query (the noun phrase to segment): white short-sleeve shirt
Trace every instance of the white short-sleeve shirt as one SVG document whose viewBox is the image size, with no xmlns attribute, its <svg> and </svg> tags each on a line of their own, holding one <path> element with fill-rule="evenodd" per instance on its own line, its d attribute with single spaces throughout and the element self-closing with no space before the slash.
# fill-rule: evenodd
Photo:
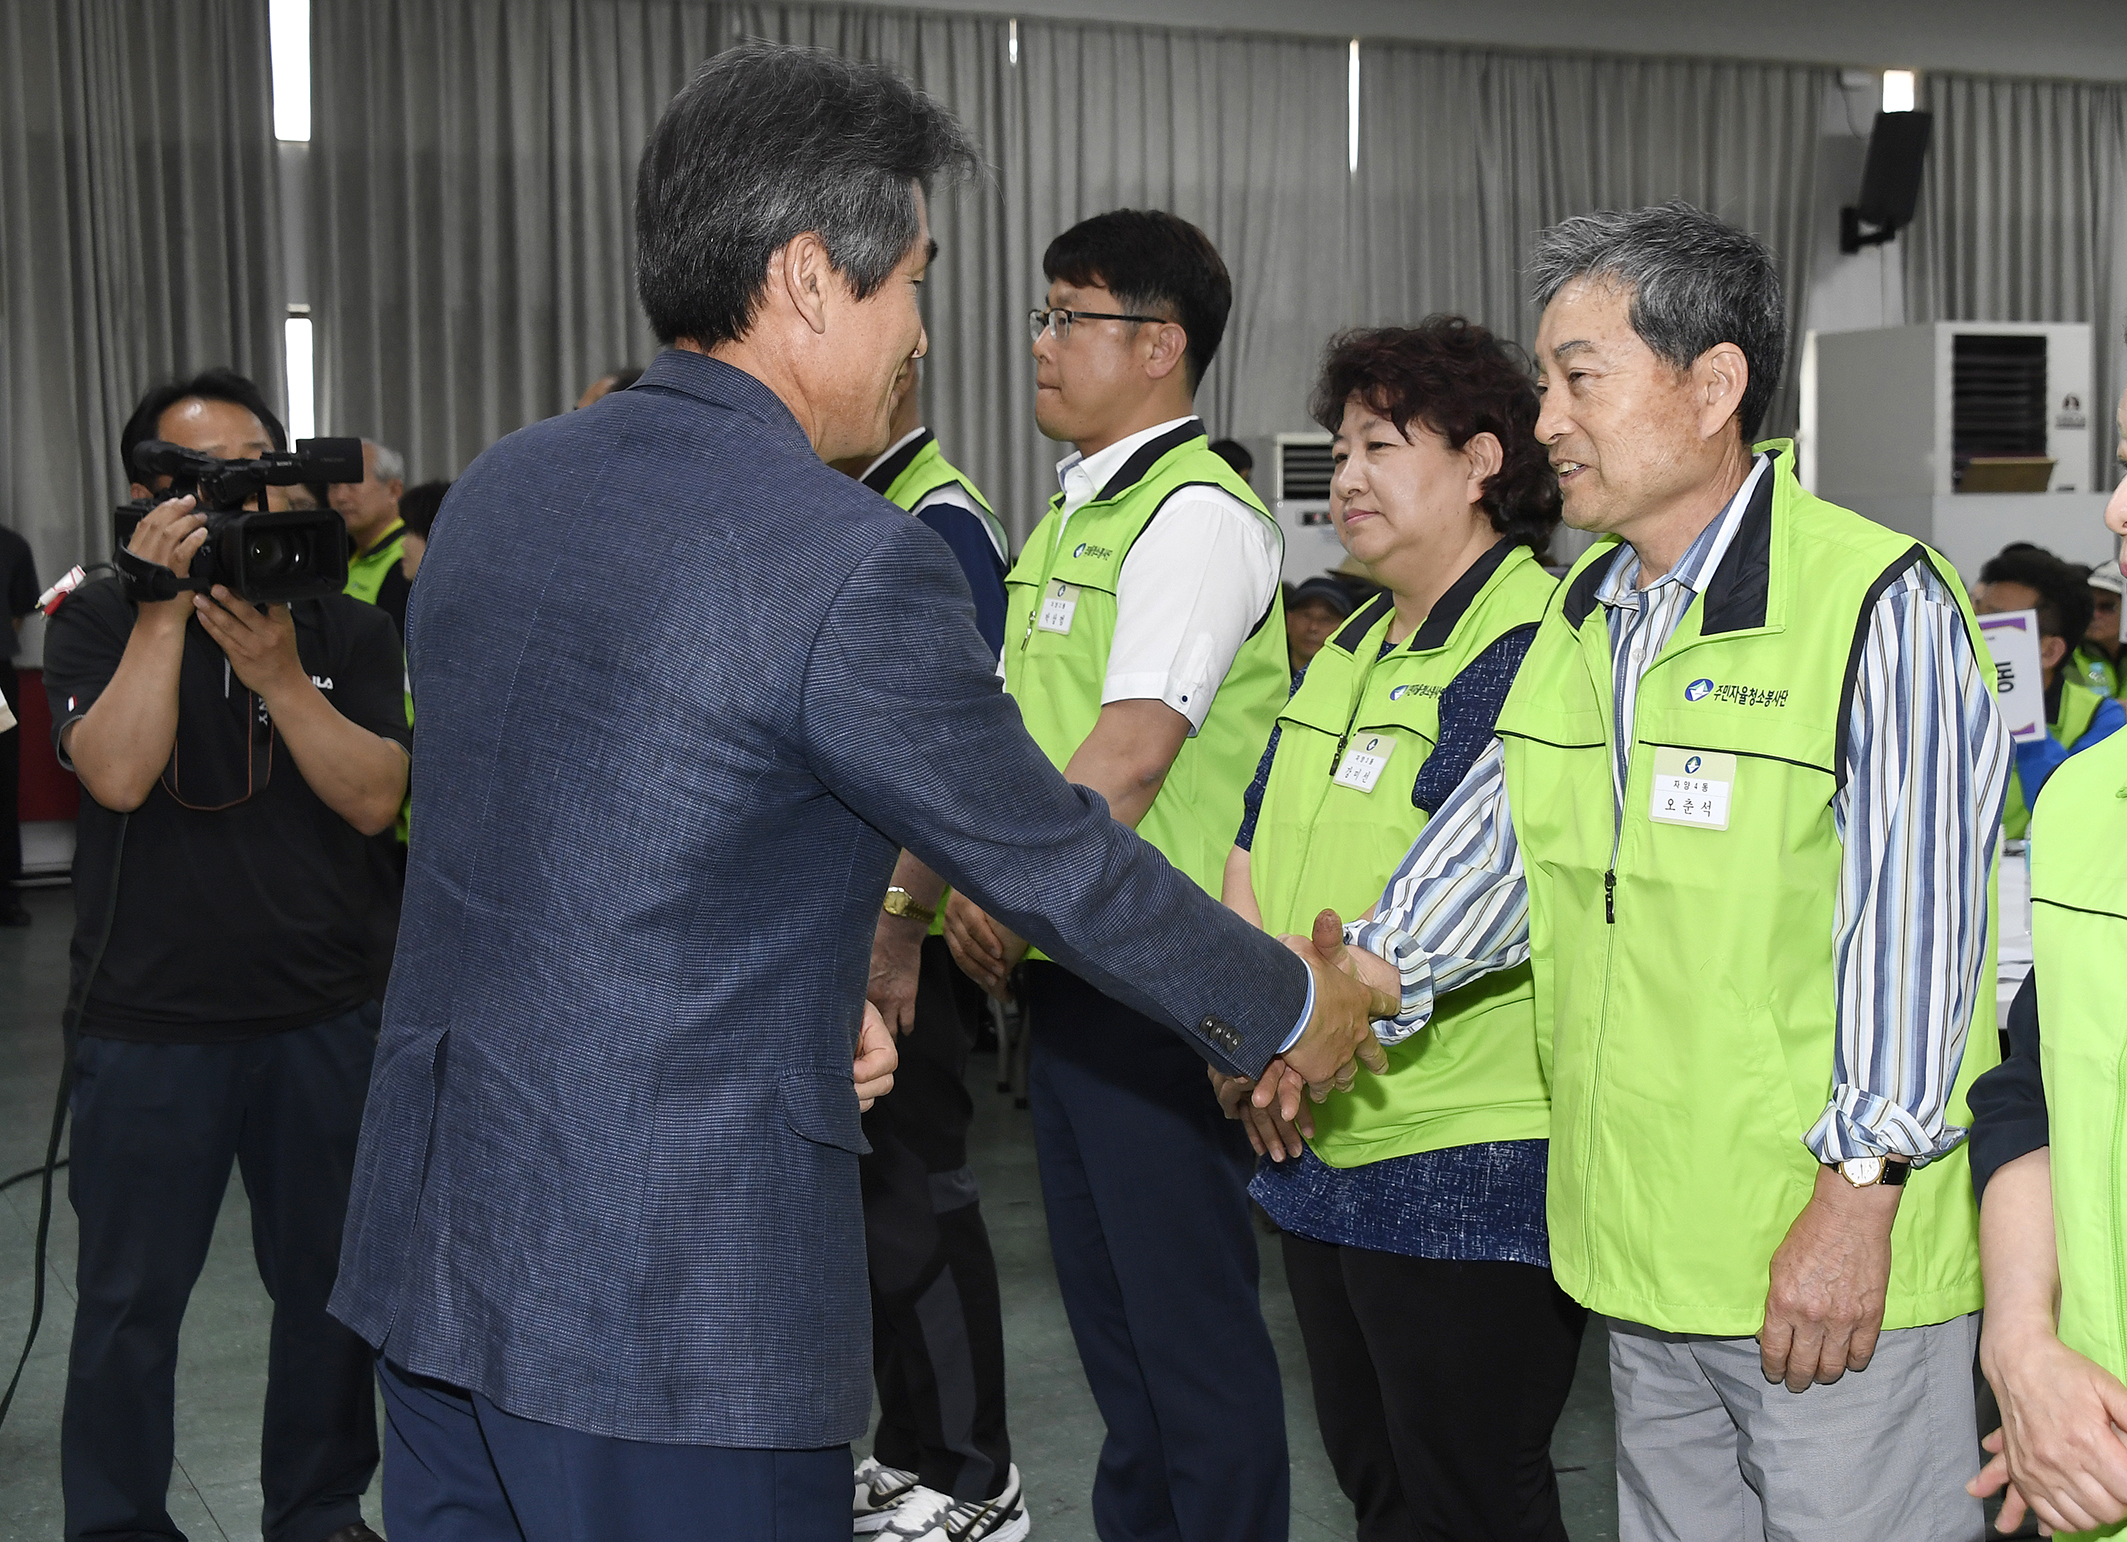
<svg viewBox="0 0 2127 1542">
<path fill-rule="evenodd" d="M 1261 515 L 1219 486 L 1192 486 L 1174 492 L 1132 547 L 1121 566 L 1117 588 L 1117 619 L 1101 701 L 1158 699 L 1189 719 L 1192 736 L 1205 722 L 1218 688 L 1240 649 L 1269 609 L 1278 584 L 1282 558 L 1273 532 Z M 1149 427 L 1087 457 L 1074 453 L 1057 464 L 1066 528 L 1071 514 L 1094 498 L 1140 447 L 1194 420 L 1182 418 Z"/>
</svg>

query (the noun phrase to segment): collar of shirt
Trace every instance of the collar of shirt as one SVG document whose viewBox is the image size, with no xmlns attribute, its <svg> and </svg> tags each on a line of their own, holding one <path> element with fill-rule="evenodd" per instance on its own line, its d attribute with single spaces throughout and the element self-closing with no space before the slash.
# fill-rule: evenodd
<svg viewBox="0 0 2127 1542">
<path fill-rule="evenodd" d="M 1636 552 L 1627 544 L 1622 557 L 1614 563 L 1597 590 L 1597 597 L 1605 606 L 1640 608 L 1643 598 L 1674 582 L 1696 594 L 1702 592 L 1729 548 L 1760 479 L 1769 474 L 1771 456 L 1759 454 L 1745 480 L 1721 513 L 1699 533 L 1680 560 L 1664 575 L 1642 590 L 1638 584 L 1641 565 Z"/>
<path fill-rule="evenodd" d="M 1089 457 L 1075 451 L 1057 463 L 1057 475 L 1064 498 L 1062 510 L 1066 518 L 1094 498 L 1106 483 L 1142 445 L 1191 421 L 1193 414 L 1154 425 L 1115 442 Z"/>
<path fill-rule="evenodd" d="M 920 425 L 889 446 L 867 466 L 856 480 L 864 483 L 877 469 L 905 447 L 926 432 L 926 426 Z"/>
</svg>

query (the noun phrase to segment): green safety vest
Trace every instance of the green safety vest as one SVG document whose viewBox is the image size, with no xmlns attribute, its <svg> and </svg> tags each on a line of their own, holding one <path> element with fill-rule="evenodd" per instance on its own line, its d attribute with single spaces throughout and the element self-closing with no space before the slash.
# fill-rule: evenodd
<svg viewBox="0 0 2127 1542">
<path fill-rule="evenodd" d="M 1705 592 L 1695 599 L 1640 681 L 1622 819 L 1612 795 L 1612 657 L 1598 587 L 1619 542 L 1606 538 L 1575 566 L 1546 615 L 1499 719 L 1509 803 L 1527 877 L 1539 1032 L 1546 1032 L 1553 1104 L 1547 1214 L 1554 1271 L 1562 1287 L 1593 1310 L 1668 1331 L 1742 1337 L 1762 1326 L 1770 1259 L 1814 1189 L 1819 1163 L 1801 1141 L 1828 1100 L 1837 1028 L 1833 928 L 1842 851 L 1832 808 L 1844 781 L 1849 667 L 1882 581 L 1927 561 L 1958 600 L 1982 668 L 1992 667 L 1956 573 L 1928 548 L 1809 495 L 1793 478 L 1791 443 L 1761 445 L 1777 457 Z M 1978 1308 L 1981 1292 L 1967 1154 L 1961 1148 L 1911 1174 L 1895 1223 L 1885 1328 L 1938 1323 Z M 2000 1057 L 1995 1032 L 1970 1033 L 1946 1113 L 1950 1125 L 1966 1126 L 1969 1083 Z M 1977 1004 L 1992 1011 L 1995 947 L 1992 904 Z M 1706 817 L 1709 793 L 1727 828 Z"/>
<path fill-rule="evenodd" d="M 912 513 L 932 494 L 948 486 L 958 486 L 976 503 L 1000 555 L 1009 550 L 1003 528 L 975 483 L 946 460 L 938 448 L 934 434 L 926 427 L 913 439 L 868 471 L 863 479 L 865 485 L 899 507 Z M 929 935 L 943 936 L 944 912 L 950 889 L 941 891 Z"/>
<path fill-rule="evenodd" d="M 1093 499 L 1065 519 L 1059 493 L 1008 575 L 1004 665 L 1006 690 L 1016 698 L 1026 729 L 1061 771 L 1097 722 L 1117 616 L 1116 589 L 1124 560 L 1140 535 L 1174 492 L 1193 485 L 1216 485 L 1251 509 L 1283 547 L 1276 525 L 1244 480 L 1209 449 L 1202 422 L 1193 419 L 1141 447 Z M 1291 685 L 1281 599 L 1275 592 L 1268 609 L 1229 667 L 1201 730 L 1185 741 L 1137 832 L 1212 896 L 1220 894 L 1225 862 L 1242 818 L 1243 797 Z"/>
<path fill-rule="evenodd" d="M 2120 697 L 2123 684 L 2121 665 L 2094 648 L 2084 644 L 2074 648 L 2071 658 L 2072 671 L 2087 687 L 2101 696 Z"/>
<path fill-rule="evenodd" d="M 368 552 L 349 556 L 348 575 L 343 592 L 366 603 L 375 604 L 389 572 L 402 558 L 405 526 L 396 523 Z"/>
<path fill-rule="evenodd" d="M 1439 742 L 1441 693 L 1504 634 L 1537 622 L 1556 584 L 1525 545 L 1501 540 L 1450 586 L 1409 639 L 1380 655 L 1395 614 L 1389 597 L 1374 600 L 1323 646 L 1278 720 L 1279 741 L 1258 815 L 1250 858 L 1252 883 L 1266 931 L 1306 935 L 1325 906 L 1347 919 L 1369 912 L 1429 817 L 1411 801 L 1418 774 Z M 1549 1100 L 1539 1060 L 1530 967 L 1493 973 L 1445 998 L 1425 1030 L 1389 1050 L 1390 1074 L 1361 1077 L 1355 1089 L 1315 1109 L 1313 1148 L 1326 1163 L 1344 1167 L 1477 1142 L 1544 1138 L 1549 1131 Z M 1376 757 L 1387 751 L 1369 790 L 1361 787 L 1369 761 L 1337 781 L 1348 750 Z"/>
<path fill-rule="evenodd" d="M 2063 746 L 2071 749 L 2088 730 L 2104 698 L 2072 678 L 2062 677 L 2058 719 L 2048 724 L 2049 735 Z M 2024 839 L 2030 823 L 2030 812 L 2012 755 L 2003 816 L 2003 832 L 2006 839 Z"/>
<path fill-rule="evenodd" d="M 2038 802 L 2031 843 L 2032 933 L 2041 1027 L 2041 1066 L 2048 1112 L 2054 1222 L 2060 1273 L 2059 1339 L 2117 1376 L 2127 1378 L 2127 1023 L 2118 998 L 2119 964 L 2127 955 L 2127 872 L 2120 855 L 2127 847 L 2127 734 L 2116 734 L 2065 763 L 2049 778 Z M 2113 1537 L 2127 1533 L 2124 1523 L 2082 1535 Z"/>
</svg>

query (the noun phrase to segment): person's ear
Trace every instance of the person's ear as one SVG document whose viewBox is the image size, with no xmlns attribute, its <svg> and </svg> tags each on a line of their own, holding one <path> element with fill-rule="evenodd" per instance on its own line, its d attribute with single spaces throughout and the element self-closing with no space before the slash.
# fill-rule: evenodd
<svg viewBox="0 0 2127 1542">
<path fill-rule="evenodd" d="M 1716 437 L 1739 410 L 1749 382 L 1749 366 L 1740 348 L 1724 341 L 1706 350 L 1693 364 L 1691 373 L 1694 392 L 1699 404 L 1699 430 L 1703 438 Z"/>
<path fill-rule="evenodd" d="M 2066 640 L 2056 636 L 2042 635 L 2040 639 L 2040 654 L 2043 668 L 2049 672 L 2057 668 L 2067 656 L 2069 648 Z"/>
<path fill-rule="evenodd" d="M 1503 465 L 1503 447 L 1495 435 L 1488 431 L 1473 435 L 1462 448 L 1467 470 L 1465 493 L 1467 502 L 1472 505 L 1480 504 L 1489 480 L 1499 472 Z"/>
<path fill-rule="evenodd" d="M 769 287 L 779 288 L 795 312 L 815 334 L 825 333 L 833 286 L 842 282 L 829 257 L 823 241 L 816 232 L 806 231 L 795 236 L 770 258 Z"/>
<path fill-rule="evenodd" d="M 1187 333 L 1179 323 L 1163 322 L 1147 330 L 1153 334 L 1144 367 L 1147 377 L 1154 380 L 1164 379 L 1184 365 L 1187 346 Z"/>
<path fill-rule="evenodd" d="M 387 483 L 391 500 L 396 503 L 403 497 L 404 489 L 403 479 L 394 478 Z"/>
<path fill-rule="evenodd" d="M 136 481 L 130 484 L 130 496 L 134 501 L 146 500 L 153 496 L 149 488 Z"/>
</svg>

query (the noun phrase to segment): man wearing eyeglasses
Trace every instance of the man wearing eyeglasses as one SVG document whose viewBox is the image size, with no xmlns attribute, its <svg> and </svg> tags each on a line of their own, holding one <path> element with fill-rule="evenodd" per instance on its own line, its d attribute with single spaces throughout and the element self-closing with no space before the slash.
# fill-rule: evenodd
<svg viewBox="0 0 2127 1542">
<path fill-rule="evenodd" d="M 1058 466 L 1061 489 L 1011 574 L 1002 674 L 1032 737 L 1070 780 L 1101 792 L 1113 813 L 1215 896 L 1249 781 L 1287 691 L 1278 529 L 1245 482 L 1210 448 L 1192 397 L 1221 340 L 1233 293 L 1225 266 L 1202 232 L 1170 213 L 1119 210 L 1081 222 L 1046 250 L 1047 306 L 1031 314 L 1038 426 L 1074 449 Z M 1223 1119 L 1195 1056 L 1147 1032 L 1147 1019 L 1038 954 L 1017 977 L 1034 1031 L 1029 1088 L 1053 1254 L 1080 1357 L 1108 1429 L 1092 1501 L 1102 1538 L 1283 1540 L 1287 1533 L 1287 1463 L 1278 1367 L 1257 1300 L 1257 1257 L 1244 1190 L 1252 1160 L 1238 1127 Z M 1000 998 L 1028 946 L 956 892 L 946 935 L 963 968 Z"/>
</svg>

